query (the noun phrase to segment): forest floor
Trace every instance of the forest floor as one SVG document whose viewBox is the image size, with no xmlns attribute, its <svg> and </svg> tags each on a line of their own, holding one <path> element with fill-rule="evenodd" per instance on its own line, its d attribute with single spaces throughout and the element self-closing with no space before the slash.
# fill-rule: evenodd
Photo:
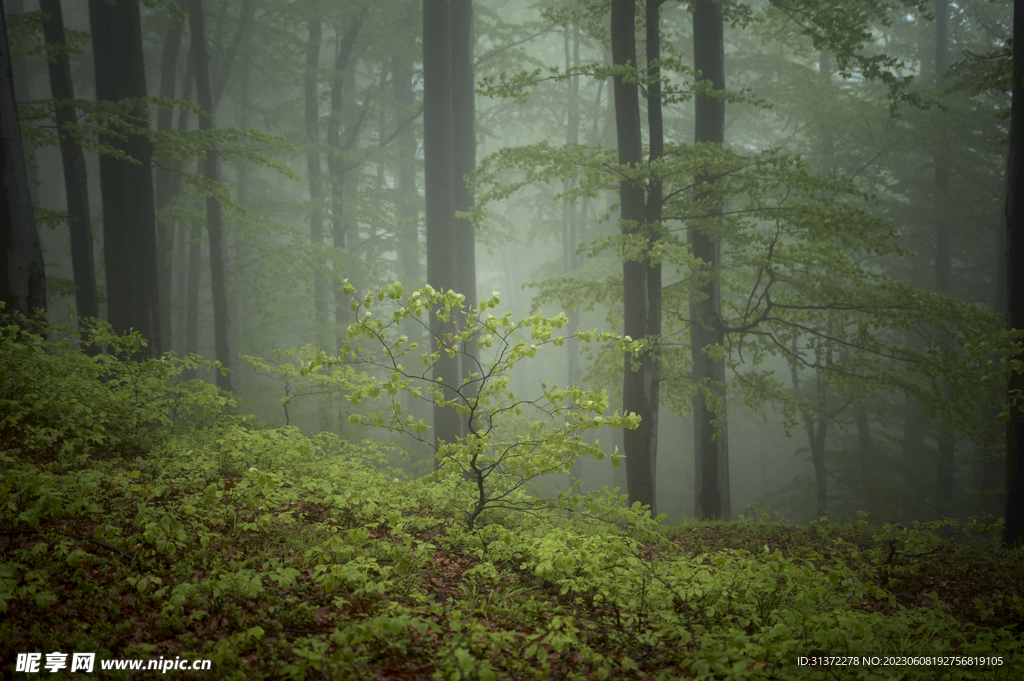
<svg viewBox="0 0 1024 681">
<path fill-rule="evenodd" d="M 821 522 L 804 527 L 754 517 L 726 522 L 658 523 L 613 490 L 538 500 L 519 493 L 517 479 L 498 476 L 471 485 L 451 458 L 434 474 L 413 480 L 387 462 L 396 444 L 270 427 L 235 411 L 233 398 L 202 382 L 176 380 L 187 362 L 165 358 L 137 362 L 138 336 L 104 336 L 108 353 L 89 357 L 69 343 L 12 326 L 0 329 L 0 586 L 0 678 L 35 678 L 38 674 L 133 679 L 160 671 L 177 678 L 258 680 L 593 679 L 952 679 L 1024 679 L 1024 550 L 995 546 L 996 525 L 948 525 L 951 539 L 936 535 L 937 526 L 907 528 Z M 488 510 L 468 522 L 483 492 Z"/>
<path fill-rule="evenodd" d="M 136 678 L 137 672 L 100 670 L 100 660 L 212 659 L 210 671 L 173 671 L 182 678 L 297 679 L 619 678 L 642 679 L 709 678 L 1022 678 L 1024 565 L 1020 551 L 986 548 L 924 532 L 832 524 L 807 527 L 743 521 L 681 524 L 663 528 L 657 541 L 634 541 L 609 564 L 646 576 L 641 590 L 615 592 L 596 579 L 594 591 L 581 591 L 571 575 L 586 571 L 586 543 L 574 547 L 575 568 L 559 578 L 528 550 L 495 552 L 500 539 L 485 527 L 474 545 L 457 518 L 404 508 L 399 515 L 380 502 L 370 515 L 360 514 L 358 493 L 350 506 L 304 493 L 280 499 L 251 493 L 261 485 L 250 473 L 218 477 L 170 474 L 168 463 L 132 453 L 75 465 L 22 448 L 10 440 L 2 443 L 6 465 L 37 474 L 35 504 L 61 506 L 35 527 L 18 524 L 10 507 L 0 527 L 0 641 L 5 677 L 32 677 L 14 671 L 18 653 L 41 653 L 41 671 L 49 653 L 94 652 L 100 677 Z M 866 655 L 971 655 L 942 667 L 867 665 L 862 658 Z M 800 666 L 799 656 L 859 655 L 838 665 Z M 658 571 L 658 566 L 685 565 L 690 576 L 705 574 L 702 582 L 669 581 L 674 569 Z M 785 612 L 816 592 L 816 600 L 796 618 Z M 999 662 L 976 666 L 975 655 L 999 655 Z M 861 642 L 860 626 L 879 635 Z M 110 480 L 113 468 L 127 473 L 122 480 Z"/>
</svg>

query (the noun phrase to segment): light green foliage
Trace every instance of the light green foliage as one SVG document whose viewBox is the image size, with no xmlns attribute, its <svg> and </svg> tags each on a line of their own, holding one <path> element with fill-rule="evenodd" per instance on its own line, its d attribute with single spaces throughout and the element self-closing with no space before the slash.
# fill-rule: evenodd
<svg viewBox="0 0 1024 681">
<path fill-rule="evenodd" d="M 159 373 L 162 362 L 132 362 L 115 354 L 89 359 L 63 339 L 48 341 L 39 333 L 8 333 L 0 349 L 9 388 L 0 407 L 4 420 L 0 520 L 6 543 L 0 561 L 0 651 L 94 649 L 102 659 L 166 655 L 159 642 L 174 640 L 185 655 L 213 659 L 218 678 L 303 678 L 383 675 L 388 669 L 423 669 L 440 679 L 563 678 L 835 678 L 836 670 L 797 666 L 795 656 L 817 650 L 841 654 L 1020 654 L 1020 638 L 1007 629 L 957 622 L 935 595 L 919 606 L 904 607 L 889 589 L 912 576 L 935 551 L 955 550 L 927 528 L 849 531 L 829 524 L 811 532 L 817 548 L 779 549 L 767 524 L 738 522 L 735 546 L 702 547 L 690 536 L 720 527 L 704 523 L 671 528 L 653 523 L 640 508 L 620 508 L 613 493 L 536 502 L 522 496 L 522 476 L 566 462 L 540 445 L 505 439 L 514 455 L 491 458 L 484 446 L 510 436 L 499 433 L 445 446 L 446 464 L 439 474 L 404 484 L 385 464 L 386 447 L 374 442 L 349 443 L 327 433 L 308 438 L 292 427 L 268 429 L 248 418 L 223 414 L 225 403 L 214 389 L 195 384 L 187 418 L 175 418 L 173 371 Z M 383 315 L 361 318 L 347 349 L 354 374 L 340 373 L 366 404 L 388 396 L 385 383 L 414 379 L 398 374 L 401 356 Z M 505 348 L 497 363 L 555 341 L 552 320 L 534 319 L 521 342 L 507 335 L 516 324 L 478 312 L 479 331 L 451 340 L 481 347 Z M 64 402 L 103 405 L 107 415 L 90 420 L 76 411 L 31 412 L 31 404 L 44 396 L 14 385 L 62 390 Z M 974 603 L 980 622 L 1024 613 L 1020 597 L 992 595 Z M 600 416 L 566 410 L 566 401 L 601 397 L 549 389 L 538 403 L 578 422 Z M 457 404 L 480 424 L 517 404 L 525 413 L 532 405 L 498 393 L 489 409 Z M 939 670 L 950 679 L 992 678 L 988 669 L 953 666 Z M 521 430 L 536 439 L 569 440 L 572 434 L 557 422 L 546 431 Z M 885 678 L 885 668 L 847 667 L 842 678 Z M 379 378 L 381 359 L 357 348 L 368 337 L 394 365 Z M 484 480 L 486 511 L 471 530 L 463 520 L 480 503 L 479 480 Z M 936 678 L 934 667 L 901 667 L 901 678 Z M 104 337 L 108 348 L 129 353 L 138 346 L 129 338 Z M 422 298 L 457 309 L 457 296 L 423 292 Z M 897 603 L 892 615 L 863 609 L 862 602 Z M 482 368 L 480 401 L 491 381 L 509 388 Z M 157 424 L 142 437 L 123 423 Z M 319 355 L 309 376 L 336 361 Z M 370 305 L 401 298 L 396 286 Z M 377 416 L 390 419 L 395 403 L 384 401 Z M 389 309 L 389 314 L 415 308 L 417 299 Z M 803 530 L 778 527 L 793 539 Z M 621 523 L 584 522 L 592 516 Z"/>
<path fill-rule="evenodd" d="M 354 411 L 348 420 L 353 425 L 370 425 L 405 434 L 435 448 L 441 467 L 430 479 L 435 482 L 453 475 L 474 491 L 467 521 L 470 530 L 485 509 L 532 511 L 543 509 L 602 516 L 609 512 L 602 495 L 579 495 L 570 490 L 553 499 L 534 499 L 524 494 L 524 485 L 532 479 L 555 473 L 567 473 L 581 456 L 605 457 L 600 445 L 584 440 L 584 432 L 600 428 L 635 428 L 639 419 L 634 415 L 605 414 L 609 400 L 605 393 L 541 383 L 538 398 L 519 397 L 510 390 L 510 373 L 517 364 L 536 355 L 545 346 L 561 346 L 569 336 L 584 342 L 617 342 L 621 350 L 637 350 L 637 343 L 608 333 L 577 332 L 572 336 L 557 333 L 568 323 L 564 314 L 549 318 L 537 314 L 514 322 L 511 313 L 497 316 L 498 294 L 481 301 L 479 308 L 465 312 L 464 296 L 453 292 L 441 293 L 427 286 L 403 298 L 403 285 L 396 283 L 361 298 L 347 285 L 357 321 L 348 328 L 346 343 L 337 357 L 313 352 L 311 347 L 274 353 L 282 359 L 274 364 L 252 357 L 245 358 L 253 368 L 285 383 L 284 407 L 297 396 L 325 392 L 343 393 L 353 408 L 368 405 L 379 407 L 369 413 Z M 466 434 L 455 442 L 431 443 L 428 425 L 408 414 L 410 399 L 455 409 L 464 419 Z M 434 334 L 431 349 L 424 351 L 399 330 L 404 323 L 419 323 L 430 338 L 427 319 L 433 309 L 441 320 L 460 319 L 460 330 L 442 337 Z M 433 369 L 443 352 L 473 366 L 467 379 L 452 376 L 433 379 Z M 451 390 L 456 397 L 445 399 L 444 388 Z"/>
</svg>

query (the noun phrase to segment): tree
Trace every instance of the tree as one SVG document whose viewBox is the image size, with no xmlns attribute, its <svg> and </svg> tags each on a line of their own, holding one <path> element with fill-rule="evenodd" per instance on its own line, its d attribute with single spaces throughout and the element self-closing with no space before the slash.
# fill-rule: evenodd
<svg viewBox="0 0 1024 681">
<path fill-rule="evenodd" d="M 471 212 L 474 205 L 473 195 L 466 176 L 474 171 L 476 164 L 475 84 L 473 64 L 474 56 L 473 0 L 451 0 L 451 84 L 453 191 L 454 211 L 459 212 Z M 471 307 L 476 304 L 475 227 L 467 217 L 457 217 L 455 221 L 455 234 L 457 282 L 456 290 L 465 296 Z M 467 379 L 472 361 L 463 362 L 463 377 Z"/>
<path fill-rule="evenodd" d="M 103 200 L 104 257 L 107 282 L 108 319 L 117 332 L 122 333 L 131 328 L 138 330 L 149 343 L 145 351 L 151 357 L 159 356 L 163 346 L 160 325 L 155 205 L 152 170 L 152 144 L 148 135 L 149 119 L 139 3 L 134 0 L 117 0 L 110 4 L 102 0 L 89 0 L 89 7 L 98 100 L 126 106 L 123 135 L 103 134 L 103 141 L 117 150 L 119 156 L 103 154 L 100 161 L 101 192 Z"/>
<path fill-rule="evenodd" d="M 175 183 L 181 177 L 167 169 L 160 169 L 156 174 L 155 205 L 158 220 L 157 227 L 157 242 L 158 282 L 161 305 L 161 328 L 166 338 L 168 347 L 172 347 L 173 325 L 171 312 L 172 284 L 172 264 L 171 260 L 174 244 L 174 225 L 160 218 L 176 193 Z M 161 61 L 159 94 L 162 99 L 169 100 L 174 98 L 178 71 L 178 58 L 184 32 L 184 16 L 173 14 L 164 38 Z M 157 111 L 156 128 L 158 133 L 171 131 L 173 108 L 162 105 Z M 184 11 L 185 0 L 178 0 L 178 9 Z"/>
<path fill-rule="evenodd" d="M 634 75 L 637 71 L 635 40 L 635 0 L 613 0 L 611 8 L 611 37 L 613 65 L 622 68 L 614 77 L 615 114 L 619 164 L 633 171 L 633 176 L 624 176 L 619 185 L 622 233 L 624 238 L 623 277 L 624 337 L 648 343 L 639 355 L 626 352 L 623 374 L 623 410 L 641 417 L 639 427 L 623 433 L 629 499 L 651 507 L 651 513 L 656 515 L 656 476 L 659 373 L 656 354 L 660 325 L 661 272 L 659 264 L 651 262 L 647 249 L 657 237 L 657 225 L 647 225 L 644 184 L 640 178 L 642 159 L 641 127 L 637 86 Z"/>
<path fill-rule="evenodd" d="M 234 391 L 234 383 L 230 370 L 233 364 L 231 325 L 227 294 L 227 248 L 223 209 L 219 199 L 213 195 L 206 197 L 207 234 L 209 240 L 212 296 L 213 300 L 215 355 L 223 370 L 217 373 L 217 384 L 222 390 Z M 204 113 L 199 119 L 200 131 L 212 131 L 215 105 L 210 74 L 210 62 L 208 54 L 203 0 L 190 0 L 190 29 L 195 60 L 194 64 L 197 100 Z M 204 167 L 205 178 L 212 185 L 220 182 L 220 158 L 215 141 L 210 140 L 210 145 L 206 153 Z"/>
<path fill-rule="evenodd" d="M 448 0 L 423 0 L 424 142 L 427 265 L 427 282 L 442 294 L 457 288 L 459 280 L 455 229 L 452 142 L 451 20 Z M 453 351 L 444 351 L 443 343 L 450 342 L 457 330 L 454 318 L 444 319 L 433 308 L 430 335 L 442 344 L 440 357 L 434 368 L 434 379 L 452 385 L 461 374 L 459 356 Z M 453 409 L 435 403 L 434 410 L 435 442 L 455 442 L 462 431 L 459 416 Z M 450 389 L 446 389 L 445 400 L 455 399 L 455 393 Z"/>
<path fill-rule="evenodd" d="M 695 290 L 690 302 L 691 352 L 694 384 L 700 387 L 693 399 L 695 478 L 695 513 L 698 518 L 726 518 L 730 515 L 728 446 L 725 419 L 725 366 L 723 358 L 715 358 L 713 349 L 724 342 L 719 279 L 720 247 L 713 235 L 698 226 L 688 229 L 688 236 L 693 255 L 701 261 L 702 284 Z M 725 90 L 723 21 L 721 4 L 710 0 L 696 0 L 693 12 L 694 69 L 716 92 Z M 725 100 L 710 94 L 698 94 L 695 99 L 695 144 L 724 144 Z"/>
<path fill-rule="evenodd" d="M 46 309 L 45 275 L 42 255 L 29 188 L 28 176 L 15 97 L 11 55 L 3 0 L 0 0 L 0 181 L 3 189 L 0 193 L 0 299 L 5 305 L 4 313 L 19 312 L 27 316 Z"/>
<path fill-rule="evenodd" d="M 65 103 L 56 109 L 65 184 L 74 281 L 76 288 L 76 305 L 80 330 L 84 330 L 89 320 L 99 318 L 87 173 L 84 151 L 69 129 L 77 122 L 77 109 L 71 102 L 74 98 L 71 70 L 60 0 L 40 0 L 40 8 L 46 16 L 43 22 L 44 41 L 52 50 L 48 65 L 52 98 Z M 86 352 L 97 352 L 95 346 L 87 345 Z"/>
<path fill-rule="evenodd" d="M 1024 115 L 1024 48 L 1024 3 L 1014 2 L 1013 18 L 1012 95 L 1005 203 L 1006 225 L 1007 281 L 1007 298 L 1008 302 L 1007 329 L 1024 331 L 1024 277 L 1016 265 L 1024 261 L 1024 216 L 1021 209 L 1021 198 L 1024 194 L 1024 133 L 1020 126 Z M 1010 409 L 1010 418 L 1006 432 L 1006 505 L 1003 544 L 1009 547 L 1024 544 L 1024 429 L 1024 412 L 1019 401 L 1024 392 L 1024 372 L 1015 371 L 1010 374 L 1007 386 L 1007 402 L 1017 407 Z"/>
</svg>

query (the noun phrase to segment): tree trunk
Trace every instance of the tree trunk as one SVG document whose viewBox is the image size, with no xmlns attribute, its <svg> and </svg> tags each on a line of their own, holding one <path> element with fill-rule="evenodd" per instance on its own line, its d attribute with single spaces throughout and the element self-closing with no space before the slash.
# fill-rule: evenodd
<svg viewBox="0 0 1024 681">
<path fill-rule="evenodd" d="M 650 506 L 651 515 L 656 515 L 657 399 L 657 374 L 652 347 L 647 347 L 636 360 L 628 351 L 624 358 L 623 385 L 623 413 L 636 413 L 641 419 L 639 428 L 623 432 L 629 501 Z M 649 337 L 648 325 L 658 303 L 657 295 L 650 290 L 650 263 L 645 253 L 635 259 L 623 259 L 624 335 L 636 340 L 647 339 L 649 343 L 657 341 Z M 614 80 L 614 89 L 618 159 L 620 164 L 636 168 L 642 161 L 641 131 L 637 85 L 618 74 Z M 636 68 L 635 29 L 635 3 L 631 0 L 613 0 L 611 8 L 611 31 L 613 64 Z M 637 181 L 622 180 L 620 184 L 621 226 L 624 235 L 644 238 L 646 234 L 644 185 Z"/>
<path fill-rule="evenodd" d="M 725 379 L 724 360 L 712 360 L 705 352 L 706 347 L 723 344 L 718 273 L 720 262 L 719 244 L 698 228 L 689 228 L 688 237 L 693 255 L 703 261 L 706 279 L 690 302 L 691 353 L 693 362 L 693 381 L 703 387 L 693 399 L 695 460 L 695 513 L 698 518 L 728 518 L 730 514 L 729 466 L 725 409 Z M 709 0 L 697 0 L 693 6 L 694 67 L 717 91 L 725 88 L 722 8 L 720 4 Z M 724 144 L 724 102 L 698 95 L 695 99 L 695 143 Z M 709 405 L 704 390 L 711 392 L 719 404 L 717 410 Z M 718 416 L 724 420 L 718 429 L 713 422 Z"/>
<path fill-rule="evenodd" d="M 152 170 L 152 144 L 146 135 L 129 133 L 124 140 L 109 136 L 105 140 L 136 163 L 107 156 L 101 157 L 100 169 L 103 204 L 104 257 L 107 273 L 108 318 L 117 333 L 133 328 L 149 341 L 149 347 L 141 353 L 156 358 L 162 350 L 159 308 L 159 287 L 157 273 L 156 222 Z M 90 0 L 89 4 L 95 67 L 97 99 L 101 101 L 115 101 L 147 97 L 139 4 L 133 0 L 117 0 L 110 6 L 103 0 Z M 127 115 L 131 125 L 145 129 L 150 125 L 147 105 L 140 100 Z"/>
<path fill-rule="evenodd" d="M 812 465 L 815 473 L 816 507 L 817 519 L 828 515 L 828 499 L 827 476 L 825 457 L 825 451 L 828 421 L 827 414 L 827 404 L 828 384 L 820 374 L 816 378 L 816 387 L 817 405 L 819 412 L 816 427 L 813 419 L 808 419 L 808 431 L 810 444 Z"/>
<path fill-rule="evenodd" d="M 322 24 L 319 18 L 309 20 L 305 69 L 304 92 L 305 131 L 307 146 L 306 162 L 311 205 L 310 218 L 311 269 L 313 282 L 314 337 L 320 350 L 331 352 L 328 342 L 328 321 L 326 264 L 322 256 L 324 233 L 324 218 L 322 206 L 321 165 L 319 149 L 319 101 L 318 80 L 319 58 L 322 39 Z M 319 431 L 330 430 L 330 411 L 326 396 L 321 395 L 316 397 Z"/>
<path fill-rule="evenodd" d="M 449 2 L 445 0 L 423 0 L 424 135 L 427 265 L 427 281 L 434 289 L 443 292 L 456 289 L 459 281 L 454 212 L 451 47 Z M 461 419 L 454 409 L 434 405 L 434 443 L 437 448 L 444 442 L 453 443 L 461 432 Z M 458 353 L 453 359 L 442 349 L 438 362 L 434 366 L 433 380 L 445 382 L 444 396 L 447 401 L 455 398 L 454 386 L 458 385 L 461 373 Z M 443 322 L 432 312 L 430 322 L 433 350 L 439 350 L 445 342 L 445 336 L 457 332 L 454 321 Z"/>
<path fill-rule="evenodd" d="M 65 184 L 74 281 L 76 288 L 76 304 L 80 333 L 83 333 L 90 320 L 99 318 L 87 173 L 84 153 L 81 146 L 65 129 L 77 122 L 76 108 L 70 103 L 56 109 Z M 74 99 L 70 65 L 60 0 L 40 0 L 40 8 L 48 17 L 43 23 L 44 41 L 55 50 L 53 59 L 47 62 L 53 99 L 69 102 Z M 89 344 L 85 350 L 90 354 L 98 353 L 98 348 Z"/>
<path fill-rule="evenodd" d="M 951 231 L 948 219 L 948 203 L 949 173 L 946 161 L 938 154 L 934 158 L 935 221 L 935 291 L 944 296 L 951 295 L 951 256 L 950 245 Z M 953 481 L 955 461 L 955 438 L 948 422 L 939 422 L 937 426 L 938 453 L 937 466 L 936 512 L 939 519 L 953 515 Z M 936 29 L 935 44 L 935 59 L 936 87 L 940 89 L 945 87 L 943 76 L 948 69 L 948 34 L 949 0 L 935 0 Z M 949 398 L 949 387 L 942 381 L 942 391 Z"/>
<path fill-rule="evenodd" d="M 462 212 L 471 211 L 475 204 L 471 190 L 464 177 L 475 170 L 476 151 L 475 103 L 473 5 L 472 0 L 451 0 L 451 27 L 452 147 L 454 210 Z M 455 221 L 455 235 L 457 254 L 457 291 L 465 295 L 467 306 L 472 307 L 477 305 L 475 253 L 475 227 L 468 219 L 458 217 Z M 470 369 L 469 362 L 463 369 L 464 374 Z"/>
<path fill-rule="evenodd" d="M 414 127 L 407 124 L 398 135 L 397 141 L 400 151 L 395 172 L 396 176 L 396 187 L 399 195 L 398 216 L 400 224 L 398 228 L 398 257 L 402 280 L 409 289 L 421 285 L 420 242 L 418 221 L 420 197 L 416 185 L 417 166 L 416 162 L 417 148 Z M 398 114 L 397 118 L 400 125 L 415 113 L 415 98 L 413 86 L 414 73 L 411 55 L 399 49 L 392 57 L 391 67 L 392 71 L 393 94 Z M 404 26 L 412 31 L 414 27 L 414 5 L 408 2 Z"/>
<path fill-rule="evenodd" d="M 346 82 L 349 78 L 349 63 L 363 20 L 359 18 L 352 18 L 343 35 L 339 31 L 335 50 L 334 71 L 331 89 L 331 111 L 327 132 L 328 154 L 328 169 L 331 176 L 331 229 L 334 248 L 341 251 L 349 251 L 345 206 L 345 190 L 348 183 L 348 169 L 345 154 L 355 144 L 361 121 L 356 121 L 354 127 L 347 127 L 342 141 L 341 125 L 344 118 L 344 103 L 346 95 Z M 344 290 L 343 278 L 340 271 L 336 271 L 333 282 L 333 292 L 335 308 L 335 335 L 337 348 L 343 347 L 346 340 L 346 329 L 349 322 L 349 302 Z M 344 418 L 339 425 L 344 425 Z"/>
<path fill-rule="evenodd" d="M 37 231 L 29 186 L 28 175 L 16 105 L 11 56 L 3 0 L 0 0 L 0 183 L 3 189 L 0 193 L 0 299 L 5 305 L 4 314 L 19 312 L 27 316 L 38 310 L 46 311 L 45 275 L 42 252 Z"/>
<path fill-rule="evenodd" d="M 1014 50 L 1012 67 L 1013 79 L 1005 207 L 1007 230 L 1007 275 L 1008 329 L 1024 329 L 1024 278 L 1015 269 L 1015 264 L 1024 262 L 1024 217 L 1021 213 L 1020 202 L 1024 192 L 1024 148 L 1022 142 L 1021 120 L 1024 115 L 1021 84 L 1024 79 L 1024 9 L 1024 3 L 1018 1 L 1014 4 L 1013 25 Z M 1018 398 L 1016 405 L 1011 407 L 1011 415 L 1006 434 L 1006 504 L 1003 543 L 1008 547 L 1024 545 L 1024 467 L 1021 462 L 1024 451 L 1024 411 Z M 1008 381 L 1008 402 L 1013 406 L 1015 397 L 1024 391 L 1024 373 L 1012 372 Z"/>
<path fill-rule="evenodd" d="M 31 84 L 28 72 L 28 56 L 16 60 L 12 57 L 11 62 L 14 90 L 24 103 L 32 100 Z M 31 200 L 34 205 L 39 205 L 39 192 L 38 171 L 34 151 L 31 147 L 23 148 L 29 184 L 29 189 Z M 9 0 L 8 5 L 10 15 L 15 16 L 25 14 L 24 4 L 23 0 Z M 25 39 L 23 28 L 18 31 L 18 39 Z"/>
<path fill-rule="evenodd" d="M 314 318 L 314 336 L 321 349 L 328 350 L 326 338 L 327 324 L 327 292 L 328 284 L 325 274 L 325 265 L 321 253 L 324 236 L 324 217 L 321 205 L 321 164 L 319 150 L 319 107 L 318 84 L 319 57 L 322 38 L 322 22 L 317 18 L 309 21 L 305 69 L 304 97 L 305 103 L 305 131 L 307 146 L 306 162 L 311 205 L 310 220 L 310 235 L 312 255 Z M 327 426 L 321 422 L 321 430 Z"/>
<path fill-rule="evenodd" d="M 158 219 L 157 226 L 157 250 L 158 282 L 161 304 L 161 328 L 168 342 L 173 338 L 171 309 L 172 289 L 172 264 L 171 259 L 174 246 L 174 223 L 159 218 L 160 214 L 169 204 L 172 198 L 173 174 L 170 170 L 158 169 L 156 176 L 155 207 Z M 164 40 L 161 59 L 160 98 L 172 100 L 175 96 L 178 68 L 178 57 L 184 31 L 184 20 L 172 15 Z M 157 132 L 167 132 L 172 128 L 173 109 L 169 107 L 159 107 L 157 114 Z M 179 0 L 179 8 L 184 9 L 183 0 Z"/>
<path fill-rule="evenodd" d="M 230 370 L 233 364 L 231 347 L 232 331 L 227 297 L 226 262 L 227 249 L 223 209 L 219 201 L 213 196 L 206 198 L 206 213 L 210 255 L 211 290 L 213 303 L 215 354 L 217 360 L 229 373 L 218 371 L 216 375 L 216 385 L 226 391 L 234 392 L 234 381 Z M 205 114 L 199 118 L 199 130 L 209 131 L 213 129 L 212 117 L 215 109 L 211 84 L 209 59 L 207 49 L 205 19 L 202 0 L 190 0 L 190 30 L 195 59 L 195 76 L 197 99 Z M 204 175 L 209 182 L 220 182 L 220 160 L 216 146 L 211 146 L 205 156 Z"/>
<path fill-rule="evenodd" d="M 188 243 L 188 266 L 180 262 L 178 268 L 178 283 L 176 290 L 180 300 L 188 301 L 188 291 L 194 283 L 198 297 L 198 265 L 196 271 L 191 268 L 193 234 L 186 235 L 184 224 L 179 223 L 177 231 L 180 237 L 178 240 L 182 248 Z M 198 322 L 198 311 L 186 302 L 178 308 L 182 311 L 178 316 L 178 343 L 175 347 L 186 354 L 197 351 L 195 342 L 190 348 L 187 341 L 188 333 L 186 328 L 191 324 L 197 328 Z M 191 101 L 194 82 L 194 69 L 195 61 L 193 51 L 189 50 L 181 98 L 186 101 Z M 179 112 L 177 130 L 184 133 L 189 127 L 190 111 L 183 107 Z M 180 193 L 183 182 L 181 175 L 174 173 L 171 178 L 170 197 L 175 197 Z M 183 166 L 182 161 L 176 161 L 175 168 L 180 170 Z M 191 220 L 192 232 L 195 232 L 195 219 Z M 194 246 L 198 258 L 198 242 Z M 191 379 L 183 375 L 184 380 Z"/>
</svg>

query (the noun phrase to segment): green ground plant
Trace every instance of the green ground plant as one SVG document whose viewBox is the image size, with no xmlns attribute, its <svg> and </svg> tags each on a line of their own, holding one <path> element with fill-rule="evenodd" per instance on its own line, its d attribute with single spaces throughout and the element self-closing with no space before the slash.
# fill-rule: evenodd
<svg viewBox="0 0 1024 681">
<path fill-rule="evenodd" d="M 135 339 L 104 336 L 109 353 L 90 358 L 54 329 L 5 327 L 0 333 L 3 401 L 0 405 L 0 651 L 5 677 L 13 676 L 16 653 L 95 652 L 98 659 L 211 659 L 213 670 L 180 678 L 257 679 L 607 679 L 1015 679 L 1022 668 L 1023 558 L 1019 552 L 939 539 L 931 529 L 822 524 L 804 528 L 776 521 L 767 509 L 735 522 L 660 524 L 629 508 L 631 523 L 609 523 L 547 503 L 490 507 L 470 527 L 466 517 L 479 501 L 479 486 L 462 474 L 486 455 L 482 445 L 448 446 L 441 473 L 403 481 L 378 443 L 262 426 L 210 386 L 173 381 L 182 359 L 132 361 Z M 982 656 L 987 664 L 799 664 L 800 656 Z M 407 379 L 373 375 L 379 365 L 333 366 L 325 355 L 322 364 L 332 371 L 365 370 L 366 378 L 346 378 L 363 390 L 361 420 L 395 415 L 369 393 Z M 509 459 L 485 479 L 496 500 L 524 474 L 524 465 Z M 100 671 L 102 678 L 137 678 L 138 671 Z"/>
</svg>

